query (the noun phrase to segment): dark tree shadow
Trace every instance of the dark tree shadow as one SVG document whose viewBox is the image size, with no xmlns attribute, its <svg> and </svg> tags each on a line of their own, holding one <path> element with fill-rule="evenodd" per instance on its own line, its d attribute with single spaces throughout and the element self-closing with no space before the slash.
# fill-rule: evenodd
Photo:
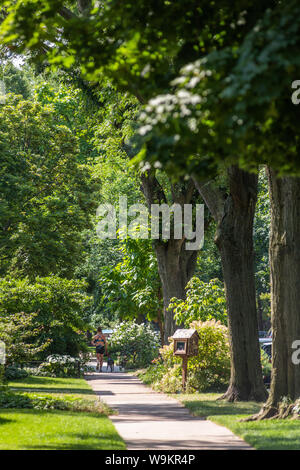
<svg viewBox="0 0 300 470">
<path fill-rule="evenodd" d="M 196 416 L 201 416 L 205 417 L 209 416 L 226 415 L 244 415 L 256 413 L 260 409 L 261 405 L 257 403 L 241 402 L 231 403 L 221 400 L 223 401 L 199 400 L 188 401 L 190 400 L 182 400 L 182 402 L 190 411 L 190 412 Z"/>
<path fill-rule="evenodd" d="M 5 424 L 16 421 L 14 420 L 1 417 L 0 418 L 0 426 L 1 424 Z M 0 411 L 1 413 L 1 408 Z"/>
</svg>

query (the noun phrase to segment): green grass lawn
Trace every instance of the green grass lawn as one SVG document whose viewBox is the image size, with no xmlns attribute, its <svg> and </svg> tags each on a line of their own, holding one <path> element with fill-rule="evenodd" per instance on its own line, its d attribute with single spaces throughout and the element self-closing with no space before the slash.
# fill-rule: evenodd
<svg viewBox="0 0 300 470">
<path fill-rule="evenodd" d="M 300 450 L 300 421 L 288 419 L 284 420 L 269 420 L 250 422 L 240 422 L 240 419 L 253 414 L 259 411 L 261 405 L 254 402 L 244 402 L 230 403 L 223 401 L 215 401 L 221 394 L 211 393 L 201 393 L 189 395 L 185 394 L 174 396 L 179 400 L 196 416 L 203 416 L 218 424 L 225 426 L 255 448 L 261 450 Z"/>
<path fill-rule="evenodd" d="M 64 411 L 58 410 L 0 409 L 0 449 L 12 450 L 19 449 L 52 449 L 63 450 L 67 449 L 106 450 L 118 450 L 126 449 L 125 444 L 116 431 L 113 425 L 107 416 L 109 409 L 103 405 L 101 413 Z M 10 382 L 9 386 L 19 391 L 42 396 L 83 398 L 89 400 L 95 400 L 95 395 L 85 380 L 79 379 L 40 377 L 30 377 L 17 381 Z"/>
<path fill-rule="evenodd" d="M 7 450 L 48 450 L 121 450 L 126 449 L 125 444 L 117 433 L 112 423 L 106 416 L 98 414 L 79 412 L 74 412 L 51 410 L 47 411 L 33 410 L 0 410 L 0 450 Z"/>
<path fill-rule="evenodd" d="M 49 393 L 57 395 L 70 394 L 74 394 L 77 396 L 88 397 L 95 397 L 94 393 L 88 384 L 84 379 L 70 378 L 61 378 L 43 377 L 31 376 L 19 380 L 15 380 L 8 383 L 9 387 L 14 390 L 18 391 L 46 393 L 49 394 Z"/>
</svg>

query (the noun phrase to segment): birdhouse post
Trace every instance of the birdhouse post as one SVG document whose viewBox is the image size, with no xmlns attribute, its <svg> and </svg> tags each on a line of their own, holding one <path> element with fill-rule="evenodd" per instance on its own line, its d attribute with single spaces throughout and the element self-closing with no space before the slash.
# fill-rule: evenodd
<svg viewBox="0 0 300 470">
<path fill-rule="evenodd" d="M 199 335 L 195 329 L 177 329 L 173 336 L 174 344 L 174 356 L 182 356 L 182 387 L 184 392 L 186 388 L 188 361 L 188 357 L 194 356 L 198 354 L 198 345 Z"/>
</svg>

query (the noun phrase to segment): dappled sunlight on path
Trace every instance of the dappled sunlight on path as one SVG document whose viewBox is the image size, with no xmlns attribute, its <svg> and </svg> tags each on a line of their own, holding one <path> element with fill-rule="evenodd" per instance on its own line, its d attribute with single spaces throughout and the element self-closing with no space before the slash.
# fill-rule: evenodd
<svg viewBox="0 0 300 470">
<path fill-rule="evenodd" d="M 193 417 L 185 407 L 173 398 L 163 394 L 155 392 L 145 385 L 136 377 L 120 371 L 112 372 L 106 372 L 105 366 L 102 373 L 95 372 L 87 375 L 86 379 L 100 399 L 107 403 L 110 407 L 117 410 L 118 414 L 110 416 L 117 430 L 125 441 L 129 450 L 140 449 L 150 450 L 155 449 L 165 450 L 170 449 L 208 449 L 215 450 L 220 449 L 224 450 L 228 449 L 247 450 L 252 448 L 226 428 L 199 417 Z"/>
</svg>

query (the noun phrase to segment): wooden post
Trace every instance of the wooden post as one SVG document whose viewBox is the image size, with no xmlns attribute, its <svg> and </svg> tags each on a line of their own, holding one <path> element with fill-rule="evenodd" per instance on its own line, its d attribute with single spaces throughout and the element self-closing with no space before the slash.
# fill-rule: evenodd
<svg viewBox="0 0 300 470">
<path fill-rule="evenodd" d="M 188 357 L 187 355 L 183 355 L 182 358 L 182 384 L 183 392 L 185 392 L 186 388 L 187 373 Z"/>
</svg>

